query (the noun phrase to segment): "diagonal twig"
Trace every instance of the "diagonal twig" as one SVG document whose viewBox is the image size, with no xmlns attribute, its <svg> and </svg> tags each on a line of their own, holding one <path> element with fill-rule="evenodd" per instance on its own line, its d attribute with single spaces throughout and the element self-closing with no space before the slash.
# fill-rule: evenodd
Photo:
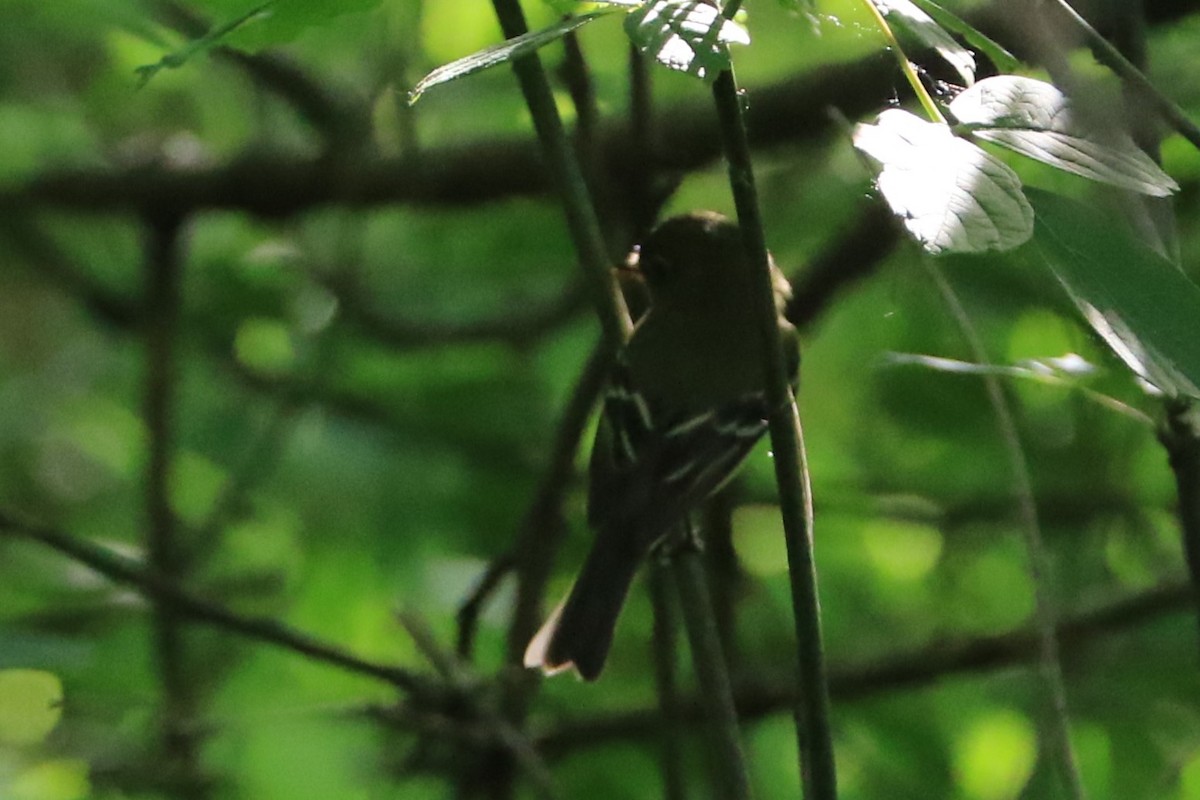
<svg viewBox="0 0 1200 800">
<path fill-rule="evenodd" d="M 436 687 L 429 679 L 402 667 L 371 661 L 270 618 L 243 616 L 222 605 L 191 594 L 139 563 L 96 544 L 52 528 L 22 520 L 12 513 L 0 511 L 0 535 L 37 542 L 87 566 L 115 582 L 129 587 L 146 597 L 168 605 L 179 615 L 252 640 L 272 645 L 348 671 L 376 678 L 407 692 L 432 695 Z"/>
</svg>

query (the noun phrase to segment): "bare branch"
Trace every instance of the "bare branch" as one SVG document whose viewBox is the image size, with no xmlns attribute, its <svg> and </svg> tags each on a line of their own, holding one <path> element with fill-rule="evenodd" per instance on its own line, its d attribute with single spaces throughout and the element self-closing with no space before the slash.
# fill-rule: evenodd
<svg viewBox="0 0 1200 800">
<path fill-rule="evenodd" d="M 950 676 L 984 673 L 1013 665 L 1034 663 L 1039 656 L 1039 633 L 1033 626 L 1026 626 L 999 634 L 954 641 L 935 642 L 920 649 L 887 657 L 868 665 L 835 669 L 830 672 L 830 696 L 841 703 L 885 693 L 920 688 Z M 1190 585 L 1170 584 L 1087 611 L 1060 619 L 1057 630 L 1063 654 L 1077 655 L 1094 642 L 1171 614 L 1186 612 L 1193 601 Z M 571 753 L 617 741 L 644 740 L 659 737 L 664 720 L 657 706 L 638 710 L 557 722 L 538 737 L 539 750 L 549 759 L 560 758 Z M 794 680 L 787 674 L 776 679 L 741 682 L 734 690 L 740 719 L 751 721 L 790 711 L 795 702 Z M 682 722 L 697 722 L 703 719 L 703 706 L 695 696 L 680 701 L 679 712 Z"/>
<path fill-rule="evenodd" d="M 1160 433 L 1160 438 L 1168 454 L 1171 468 L 1175 478 L 1179 505 L 1179 514 L 1185 559 L 1191 576 L 1192 593 L 1198 617 L 1200 619 L 1200 407 L 1193 402 L 1179 400 L 1168 405 L 1166 422 Z"/>
<path fill-rule="evenodd" d="M 409 693 L 432 694 L 435 686 L 428 679 L 402 667 L 384 664 L 363 659 L 333 644 L 315 638 L 273 619 L 243 616 L 219 604 L 193 595 L 136 562 L 101 546 L 54 529 L 21 520 L 13 514 L 0 511 L 0 535 L 37 542 L 89 567 L 113 581 L 132 588 L 147 598 L 169 605 L 178 614 L 201 623 L 308 657 L 314 660 L 381 680 Z"/>
<path fill-rule="evenodd" d="M 143 400 L 149 448 L 144 479 L 146 516 L 145 545 L 150 570 L 174 585 L 184 579 L 188 567 L 176 520 L 168 499 L 174 464 L 176 373 L 176 342 L 179 324 L 183 262 L 181 241 L 184 219 L 171 215 L 160 216 L 148 214 L 144 217 L 145 251 L 144 273 L 146 318 L 144 328 L 146 368 Z M 155 603 L 152 622 L 154 658 L 162 693 L 162 741 L 165 775 L 181 797 L 207 798 L 210 786 L 200 775 L 199 748 L 198 700 L 193 680 L 189 676 L 186 637 L 181 616 L 170 602 Z"/>
<path fill-rule="evenodd" d="M 18 187 L 0 193 L 0 211 L 9 214 L 36 204 L 97 213 L 173 207 L 183 210 L 229 209 L 266 217 L 288 216 L 320 206 L 372 207 L 395 204 L 473 205 L 508 197 L 546 194 L 550 188 L 539 145 L 525 137 L 427 149 L 418 157 L 384 158 L 365 155 L 346 161 L 281 154 L 247 153 L 216 167 L 180 168 L 160 164 L 119 169 L 56 170 L 37 177 Z M 834 107 L 851 120 L 888 103 L 894 92 L 894 65 L 889 56 L 879 55 L 849 64 L 829 65 L 802 76 L 753 89 L 754 102 L 747 112 L 748 139 L 756 149 L 817 142 L 838 134 L 827 110 Z M 665 109 L 658 115 L 653 162 L 659 169 L 694 170 L 708 166 L 720 157 L 716 124 L 706 103 L 687 103 Z M 596 145 L 608 170 L 644 163 L 624 122 L 598 126 Z M 1146 18 L 1151 24 L 1170 22 L 1194 10 L 1196 3 L 1179 0 L 1145 0 Z M 985 32 L 1004 39 L 1003 9 L 985 9 L 974 22 Z M 1092 20 L 1101 31 L 1108 29 L 1108 17 Z"/>
</svg>

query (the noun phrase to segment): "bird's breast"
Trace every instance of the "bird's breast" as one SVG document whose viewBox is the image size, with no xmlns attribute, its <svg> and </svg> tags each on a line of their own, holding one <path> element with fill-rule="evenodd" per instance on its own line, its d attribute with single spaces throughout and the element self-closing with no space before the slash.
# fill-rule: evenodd
<svg viewBox="0 0 1200 800">
<path fill-rule="evenodd" d="M 626 355 L 632 384 L 645 395 L 653 407 L 664 407 L 683 412 L 717 408 L 764 389 L 766 382 L 763 346 L 753 320 L 709 318 L 696 323 L 649 317 L 639 327 L 630 341 Z"/>
</svg>

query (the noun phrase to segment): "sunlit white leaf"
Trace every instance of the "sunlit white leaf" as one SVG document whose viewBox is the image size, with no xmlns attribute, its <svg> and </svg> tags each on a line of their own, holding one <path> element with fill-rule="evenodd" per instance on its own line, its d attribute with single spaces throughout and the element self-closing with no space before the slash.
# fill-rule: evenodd
<svg viewBox="0 0 1200 800">
<path fill-rule="evenodd" d="M 1057 168 L 1091 179 L 1152 196 L 1165 196 L 1179 189 L 1178 185 L 1123 131 L 1107 126 L 1104 135 L 1090 129 L 1072 107 L 1067 97 L 1052 84 L 1024 77 L 1007 75 L 985 79 L 959 94 L 948 108 L 959 123 L 970 126 L 971 135 L 1003 146 Z"/>
<path fill-rule="evenodd" d="M 727 46 L 731 44 L 749 44 L 750 38 L 745 28 L 723 16 L 715 6 L 696 0 L 659 0 L 647 3 L 627 16 L 624 24 L 628 35 L 637 48 L 671 69 L 687 73 L 706 80 L 712 80 L 730 64 Z"/>
<path fill-rule="evenodd" d="M 854 134 L 854 145 L 880 165 L 876 184 L 881 194 L 914 237 L 931 253 L 954 252 L 967 253 L 1014 248 L 1027 240 L 1033 231 L 1033 212 L 1022 193 L 1020 181 L 1010 168 L 977 146 L 954 135 L 947 125 L 931 123 L 901 109 L 890 109 L 880 114 L 876 124 L 858 124 Z"/>
</svg>

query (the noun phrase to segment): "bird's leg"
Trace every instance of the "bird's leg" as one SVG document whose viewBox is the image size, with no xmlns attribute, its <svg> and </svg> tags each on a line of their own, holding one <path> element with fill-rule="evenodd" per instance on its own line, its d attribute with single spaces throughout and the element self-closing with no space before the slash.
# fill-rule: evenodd
<svg viewBox="0 0 1200 800">
<path fill-rule="evenodd" d="M 655 562 L 662 565 L 669 565 L 674 559 L 676 555 L 682 552 L 693 552 L 700 553 L 704 552 L 704 546 L 700 533 L 699 527 L 695 524 L 690 515 L 685 515 L 682 521 L 657 540 L 651 546 L 650 553 Z"/>
</svg>

